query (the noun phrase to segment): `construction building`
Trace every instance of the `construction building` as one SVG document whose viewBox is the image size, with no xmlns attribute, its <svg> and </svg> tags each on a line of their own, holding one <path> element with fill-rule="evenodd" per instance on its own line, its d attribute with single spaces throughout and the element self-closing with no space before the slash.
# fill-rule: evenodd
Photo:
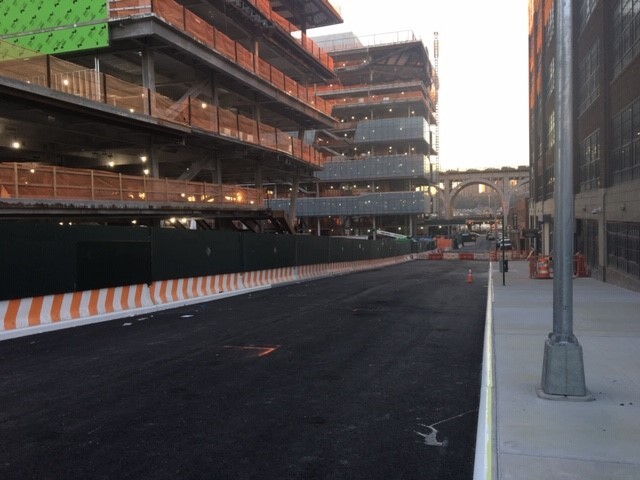
<svg viewBox="0 0 640 480">
<path fill-rule="evenodd" d="M 335 128 L 331 102 L 319 88 L 336 81 L 333 59 L 305 34 L 308 29 L 342 22 L 339 11 L 327 0 L 62 0 L 55 2 L 24 0 L 0 1 L 0 216 L 6 220 L 42 219 L 79 223 L 169 225 L 221 229 L 290 231 L 287 214 L 277 218 L 264 206 L 266 184 L 296 184 L 312 180 L 328 155 L 304 139 L 306 131 Z"/>
<path fill-rule="evenodd" d="M 640 40 L 638 29 L 640 22 L 640 0 L 579 0 L 573 2 L 572 86 L 574 103 L 573 119 L 575 148 L 573 166 L 575 251 L 585 255 L 588 267 L 594 277 L 640 291 Z M 531 0 L 530 5 L 530 159 L 532 179 L 530 215 L 531 225 L 541 232 L 541 252 L 546 255 L 553 255 L 554 207 L 554 145 L 559 122 L 555 113 L 556 75 L 555 51 L 556 45 L 554 0 Z"/>
<path fill-rule="evenodd" d="M 405 31 L 359 38 L 349 33 L 314 38 L 323 50 L 330 53 L 338 79 L 319 89 L 319 96 L 332 107 L 332 116 L 338 121 L 337 126 L 308 133 L 307 139 L 327 155 L 323 169 L 316 173 L 316 182 L 303 183 L 298 195 L 296 211 L 299 231 L 314 235 L 373 236 L 378 229 L 408 236 L 419 236 L 426 233 L 425 223 L 431 213 L 436 211 L 434 204 L 436 198 L 428 187 L 437 183 L 438 160 L 437 155 L 437 104 L 438 82 L 437 71 L 423 42 L 411 32 Z M 278 209 L 289 210 L 292 189 L 275 186 L 268 192 L 271 205 Z"/>
</svg>

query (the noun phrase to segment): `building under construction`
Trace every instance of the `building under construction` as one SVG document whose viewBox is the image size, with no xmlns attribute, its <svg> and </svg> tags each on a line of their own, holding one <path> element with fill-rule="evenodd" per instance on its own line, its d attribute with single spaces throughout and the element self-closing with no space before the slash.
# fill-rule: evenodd
<svg viewBox="0 0 640 480">
<path fill-rule="evenodd" d="M 62 0 L 58 2 L 0 1 L 0 215 L 5 219 L 43 218 L 64 222 L 124 223 L 284 231 L 290 229 L 284 214 L 277 218 L 264 208 L 264 184 L 294 184 L 312 179 L 327 155 L 303 138 L 305 131 L 334 128 L 331 102 L 319 94 L 320 87 L 336 81 L 333 59 L 305 34 L 307 29 L 343 22 L 337 9 L 327 0 Z"/>
<path fill-rule="evenodd" d="M 317 182 L 305 184 L 297 201 L 297 214 L 300 230 L 311 234 L 372 236 L 379 229 L 414 237 L 426 232 L 425 221 L 435 209 L 429 186 L 437 182 L 438 158 L 434 144 L 437 138 L 437 111 L 438 76 L 424 43 L 411 32 L 405 31 L 360 38 L 348 33 L 315 38 L 322 49 L 330 53 L 338 80 L 318 90 L 320 97 L 331 107 L 338 126 L 310 132 L 307 138 L 328 156 L 321 171 L 316 172 Z M 271 203 L 281 209 L 289 209 L 290 191 L 270 191 L 276 199 Z"/>
<path fill-rule="evenodd" d="M 0 271 L 11 273 L 0 277 L 0 329 L 10 330 L 87 315 L 77 302 L 83 292 L 92 298 L 89 315 L 97 315 L 96 298 L 106 298 L 105 312 L 163 304 L 175 299 L 222 293 L 261 282 L 305 277 L 315 272 L 342 271 L 348 267 L 378 265 L 393 257 L 402 261 L 423 245 L 386 239 L 374 241 L 295 235 L 306 217 L 296 221 L 297 195 L 318 190 L 318 177 L 330 156 L 351 156 L 353 146 L 365 147 L 348 127 L 340 146 L 317 142 L 342 136 L 348 113 L 332 105 L 339 99 L 332 86 L 339 85 L 334 58 L 306 34 L 309 29 L 343 22 L 337 9 L 327 0 L 11 0 L 0 0 L 0 251 Z M 391 169 L 386 177 L 398 180 L 376 183 L 376 189 L 400 194 L 393 205 L 402 205 L 414 193 L 401 190 L 427 183 L 422 159 L 430 152 L 427 141 L 430 68 L 425 49 L 416 39 L 391 47 L 375 46 L 375 70 L 397 69 L 401 76 L 376 73 L 375 82 L 398 83 L 379 90 L 381 101 L 373 105 L 372 118 L 390 132 L 392 118 L 382 116 L 382 107 L 402 106 L 406 111 L 396 126 L 406 130 L 416 152 L 393 141 L 381 164 Z M 75 297 L 73 312 L 61 315 L 55 295 Z M 382 158 L 382 141 L 391 141 L 388 133 L 371 142 L 369 159 Z M 286 208 L 273 205 L 275 191 L 288 193 Z M 398 211 L 399 216 L 425 211 L 424 201 L 415 209 Z M 56 311 L 50 315 L 39 306 L 53 304 Z M 115 301 L 115 290 L 124 294 L 123 301 Z"/>
</svg>

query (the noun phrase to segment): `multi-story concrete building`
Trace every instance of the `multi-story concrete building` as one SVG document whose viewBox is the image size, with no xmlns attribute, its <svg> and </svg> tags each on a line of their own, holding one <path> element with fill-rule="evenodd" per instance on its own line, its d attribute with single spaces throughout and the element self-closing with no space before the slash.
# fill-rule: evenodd
<svg viewBox="0 0 640 480">
<path fill-rule="evenodd" d="M 63 0 L 58 2 L 0 1 L 0 150 L 1 216 L 14 218 L 41 217 L 108 222 L 160 222 L 183 217 L 214 229 L 246 220 L 243 228 L 256 227 L 255 221 L 264 217 L 264 183 L 295 183 L 310 179 L 320 169 L 326 155 L 304 140 L 304 131 L 335 127 L 330 103 L 318 93 L 318 86 L 335 81 L 332 58 L 305 34 L 307 29 L 341 22 L 340 13 L 326 0 Z"/>
<path fill-rule="evenodd" d="M 640 21 L 640 0 L 575 0 L 573 4 L 573 80 L 575 152 L 573 164 L 575 205 L 575 251 L 585 254 L 592 276 L 640 291 L 640 36 L 638 28 Z M 554 109 L 556 77 L 555 50 L 556 46 L 554 0 L 532 0 L 530 8 L 530 158 L 532 170 L 532 190 L 531 221 L 542 233 L 542 249 L 545 254 L 553 254 L 554 194 L 554 145 L 558 123 Z"/>
<path fill-rule="evenodd" d="M 398 32 L 357 39 L 352 33 L 316 38 L 319 45 L 331 55 L 338 80 L 319 90 L 319 95 L 333 107 L 332 114 L 338 122 L 337 128 L 319 130 L 308 140 L 329 155 L 323 169 L 316 173 L 317 182 L 305 184 L 297 203 L 297 214 L 301 230 L 308 233 L 330 235 L 371 235 L 378 229 L 406 235 L 418 235 L 424 231 L 424 221 L 435 208 L 428 186 L 437 181 L 436 120 L 438 77 L 425 46 L 412 32 Z M 272 202 L 278 208 L 287 209 L 289 205 L 289 191 L 280 189 Z"/>
</svg>

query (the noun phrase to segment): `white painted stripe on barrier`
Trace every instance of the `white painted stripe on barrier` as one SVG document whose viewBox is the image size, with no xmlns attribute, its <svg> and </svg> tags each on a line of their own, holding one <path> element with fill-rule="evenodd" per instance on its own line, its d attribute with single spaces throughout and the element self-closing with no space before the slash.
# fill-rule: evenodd
<svg viewBox="0 0 640 480">
<path fill-rule="evenodd" d="M 28 319 L 32 299 L 21 299 L 20 304 L 17 315 L 16 322 L 16 328 L 25 328 L 29 326 Z"/>
<path fill-rule="evenodd" d="M 188 281 L 189 280 L 185 278 L 181 278 L 176 281 L 175 290 L 174 289 L 175 295 L 175 300 L 178 301 L 186 300 L 185 292 Z"/>
<path fill-rule="evenodd" d="M 4 330 L 4 320 L 7 316 L 9 305 L 9 301 L 0 301 L 0 319 L 2 319 L 2 327 Z"/>
<path fill-rule="evenodd" d="M 43 298 L 41 315 L 40 316 L 40 324 L 48 324 L 52 323 L 52 316 L 51 314 L 53 306 L 53 302 L 54 296 L 52 295 L 48 295 Z"/>
<path fill-rule="evenodd" d="M 98 300 L 98 313 L 101 314 L 107 313 L 107 300 L 109 291 L 108 287 L 100 290 Z"/>
<path fill-rule="evenodd" d="M 194 279 L 195 277 L 184 278 L 183 280 L 181 292 L 182 292 L 182 298 L 183 300 L 187 300 L 194 297 L 192 296 L 194 296 L 192 292 Z"/>
<path fill-rule="evenodd" d="M 213 282 L 213 276 L 205 276 L 207 277 L 203 277 L 203 286 L 202 286 L 205 297 L 214 293 Z"/>
<path fill-rule="evenodd" d="M 63 294 L 62 301 L 59 314 L 59 321 L 65 321 L 71 319 L 71 307 L 73 296 L 73 292 L 68 294 Z"/>
<path fill-rule="evenodd" d="M 88 316 L 89 310 L 88 305 L 89 295 L 85 292 L 77 292 L 80 299 L 78 312 L 80 317 L 84 317 Z M 71 311 L 69 316 L 70 320 L 76 317 L 76 313 L 73 311 Z"/>
<path fill-rule="evenodd" d="M 147 285 L 143 284 L 141 284 L 136 287 L 140 290 L 140 293 L 141 303 L 141 307 L 149 307 L 153 305 L 153 301 L 152 301 L 150 293 L 151 293 L 150 290 Z"/>
</svg>

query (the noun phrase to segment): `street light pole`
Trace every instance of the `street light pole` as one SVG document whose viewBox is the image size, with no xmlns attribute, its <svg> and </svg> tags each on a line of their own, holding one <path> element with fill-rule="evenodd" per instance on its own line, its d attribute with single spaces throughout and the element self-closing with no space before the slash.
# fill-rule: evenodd
<svg viewBox="0 0 640 480">
<path fill-rule="evenodd" d="M 573 182 L 573 60 L 572 0 L 555 0 L 556 34 L 556 88 L 555 103 L 556 125 L 555 158 L 555 190 L 554 194 L 555 212 L 553 304 L 553 329 L 545 343 L 544 358 L 541 387 L 544 394 L 551 396 L 587 397 L 582 349 L 573 332 L 573 233 L 574 211 Z"/>
</svg>

